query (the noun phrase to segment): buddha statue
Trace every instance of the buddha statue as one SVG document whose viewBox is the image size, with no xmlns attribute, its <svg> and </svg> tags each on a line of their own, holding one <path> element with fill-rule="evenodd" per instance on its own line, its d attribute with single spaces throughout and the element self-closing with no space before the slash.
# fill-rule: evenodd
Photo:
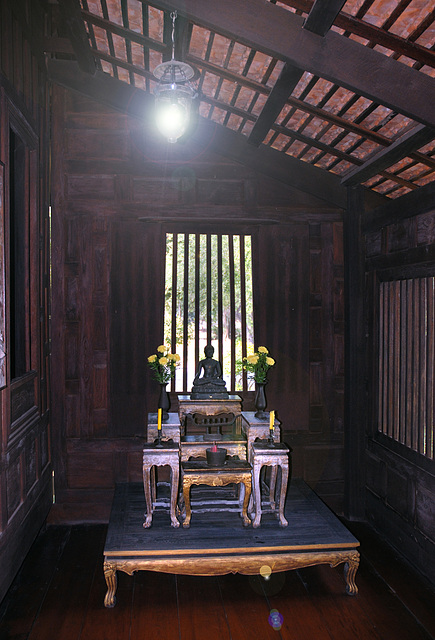
<svg viewBox="0 0 435 640">
<path fill-rule="evenodd" d="M 222 368 L 220 364 L 217 360 L 213 359 L 214 349 L 213 345 L 207 344 L 204 350 L 205 358 L 199 362 L 193 384 L 191 395 L 191 399 L 228 399 L 229 395 L 226 389 L 226 384 L 222 377 Z"/>
</svg>

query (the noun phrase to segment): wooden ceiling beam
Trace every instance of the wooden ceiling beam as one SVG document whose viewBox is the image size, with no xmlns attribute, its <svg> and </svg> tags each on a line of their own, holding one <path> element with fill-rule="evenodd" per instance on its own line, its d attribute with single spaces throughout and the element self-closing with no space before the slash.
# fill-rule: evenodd
<svg viewBox="0 0 435 640">
<path fill-rule="evenodd" d="M 435 84 L 431 77 L 330 30 L 323 39 L 303 28 L 303 18 L 269 2 L 258 0 L 234 4 L 234 0 L 220 0 L 217 12 L 215 0 L 154 0 L 153 4 L 164 10 L 176 10 L 195 23 L 310 72 L 392 109 L 428 126 L 435 126 Z"/>
<path fill-rule="evenodd" d="M 267 100 L 248 138 L 249 142 L 257 146 L 263 141 L 269 131 L 272 127 L 287 101 L 303 74 L 304 71 L 286 63 L 282 69 L 279 77 L 271 91 Z"/>
<path fill-rule="evenodd" d="M 364 233 L 370 233 L 378 231 L 387 225 L 396 223 L 404 219 L 429 212 L 433 209 L 435 198 L 435 181 L 419 188 L 415 191 L 406 194 L 394 200 L 386 200 L 383 205 L 366 212 L 362 220 L 362 229 Z"/>
<path fill-rule="evenodd" d="M 78 0 L 58 0 L 61 16 L 67 29 L 77 61 L 81 70 L 92 75 L 96 72 L 96 66 L 94 57 L 89 43 L 89 39 L 85 27 L 81 13 L 81 8 Z"/>
<path fill-rule="evenodd" d="M 304 28 L 320 36 L 324 37 L 333 24 L 346 1 L 347 0 L 315 0 L 310 11 L 308 16 L 305 21 Z"/>
<path fill-rule="evenodd" d="M 435 135 L 435 131 L 423 125 L 419 125 L 399 138 L 388 147 L 383 149 L 375 154 L 360 166 L 350 171 L 342 180 L 343 186 L 352 186 L 362 183 L 386 169 L 434 139 Z"/>
<path fill-rule="evenodd" d="M 435 66 L 435 53 L 429 49 L 409 39 L 404 38 L 377 26 L 369 23 L 356 16 L 344 12 L 340 12 L 335 21 L 335 26 L 360 37 L 366 39 L 374 44 L 382 46 L 399 54 L 420 62 L 422 65 Z M 313 5 L 313 0 L 281 0 L 282 3 L 290 7 L 298 9 L 308 13 Z M 427 29 L 431 21 L 429 17 Z"/>
</svg>

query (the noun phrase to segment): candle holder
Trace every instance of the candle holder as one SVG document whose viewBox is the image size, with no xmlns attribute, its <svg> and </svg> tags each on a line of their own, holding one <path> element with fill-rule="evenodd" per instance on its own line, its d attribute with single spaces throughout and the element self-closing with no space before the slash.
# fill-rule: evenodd
<svg viewBox="0 0 435 640">
<path fill-rule="evenodd" d="M 161 430 L 162 429 L 158 430 L 157 439 L 153 442 L 155 442 L 156 448 L 163 448 L 164 446 L 162 442 L 162 434 Z"/>
<path fill-rule="evenodd" d="M 274 428 L 271 428 L 269 431 L 268 444 L 273 445 L 274 443 Z"/>
</svg>

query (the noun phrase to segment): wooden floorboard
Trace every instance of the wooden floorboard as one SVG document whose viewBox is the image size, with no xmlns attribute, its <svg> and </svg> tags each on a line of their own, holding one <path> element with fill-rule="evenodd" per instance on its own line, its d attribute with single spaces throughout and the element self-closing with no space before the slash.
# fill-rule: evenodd
<svg viewBox="0 0 435 640">
<path fill-rule="evenodd" d="M 144 572 L 136 573 L 134 579 L 135 585 L 132 601 L 131 640 L 142 640 L 146 637 L 162 640 L 180 640 L 180 630 L 177 591 L 177 576 L 170 574 Z M 144 632 L 145 628 L 149 630 L 146 636 Z M 118 596 L 123 599 L 124 594 Z M 126 635 L 118 638 L 130 637 Z"/>
<path fill-rule="evenodd" d="M 214 577 L 176 576 L 169 574 L 141 571 L 131 576 L 118 571 L 117 605 L 112 609 L 106 609 L 103 604 L 106 588 L 102 565 L 103 551 L 107 528 L 103 526 L 48 527 L 37 539 L 0 607 L 0 640 L 142 640 L 146 638 L 161 640 L 245 640 L 273 638 L 287 640 L 435 640 L 435 590 L 365 525 L 345 523 L 361 542 L 361 564 L 356 577 L 359 593 L 354 598 L 345 594 L 342 567 L 333 568 L 323 565 L 272 575 L 268 581 L 259 576 L 229 575 Z M 272 610 L 276 610 L 282 623 L 280 628 L 273 629 L 269 620 Z"/>
</svg>

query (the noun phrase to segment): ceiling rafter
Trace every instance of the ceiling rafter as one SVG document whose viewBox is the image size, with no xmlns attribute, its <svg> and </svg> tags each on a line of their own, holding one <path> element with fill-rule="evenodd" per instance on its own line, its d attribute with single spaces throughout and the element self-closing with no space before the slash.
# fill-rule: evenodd
<svg viewBox="0 0 435 640">
<path fill-rule="evenodd" d="M 62 18 L 66 27 L 78 64 L 83 71 L 92 75 L 96 72 L 96 68 L 95 60 L 89 43 L 89 39 L 81 14 L 79 0 L 58 0 L 59 5 Z"/>
<path fill-rule="evenodd" d="M 84 10 L 81 13 L 86 22 L 95 26 L 97 26 L 106 31 L 110 31 L 112 34 L 117 35 L 126 40 L 134 42 L 143 46 L 157 51 L 163 54 L 167 51 L 167 45 L 162 42 L 128 29 L 118 24 L 112 22 L 101 17 Z"/>
<path fill-rule="evenodd" d="M 405 134 L 392 143 L 389 147 L 378 152 L 368 159 L 359 167 L 346 174 L 342 180 L 342 184 L 346 186 L 352 186 L 364 182 L 379 173 L 384 169 L 393 165 L 402 158 L 409 155 L 429 142 L 434 138 L 435 132 L 423 125 L 419 125 Z M 395 176 L 396 180 L 399 177 Z"/>
<path fill-rule="evenodd" d="M 304 72 L 300 69 L 286 63 L 281 71 L 280 75 L 274 86 L 270 92 L 267 100 L 248 138 L 249 142 L 258 146 L 263 141 L 269 131 L 272 127 L 287 101 L 289 96 L 293 92 Z"/>
<path fill-rule="evenodd" d="M 305 21 L 304 28 L 323 37 L 327 33 L 333 24 L 346 1 L 347 0 L 315 0 Z"/>
<path fill-rule="evenodd" d="M 405 39 L 395 34 L 361 19 L 358 15 L 354 16 L 345 12 L 340 12 L 337 16 L 334 22 L 335 26 L 343 29 L 347 35 L 351 33 L 362 38 L 366 39 L 376 45 L 380 45 L 401 55 L 408 57 L 424 65 L 435 67 L 435 53 L 429 49 L 414 42 L 414 38 L 412 37 Z M 299 9 L 307 13 L 310 11 L 313 4 L 313 0 L 279 0 L 284 4 L 290 7 Z M 426 20 L 422 28 L 423 31 L 430 26 L 434 19 L 433 15 L 429 15 Z M 417 33 L 415 40 L 422 34 Z"/>
</svg>

